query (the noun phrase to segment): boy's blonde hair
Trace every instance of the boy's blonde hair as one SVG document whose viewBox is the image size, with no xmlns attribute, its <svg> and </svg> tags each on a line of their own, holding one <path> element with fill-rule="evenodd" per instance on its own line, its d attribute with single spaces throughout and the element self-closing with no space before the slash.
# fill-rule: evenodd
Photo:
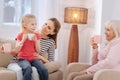
<svg viewBox="0 0 120 80">
<path fill-rule="evenodd" d="M 108 29 L 113 29 L 114 32 L 116 36 L 115 37 L 115 38 L 119 38 L 120 36 L 120 20 L 112 20 L 108 21 L 105 25 L 105 28 Z"/>
<path fill-rule="evenodd" d="M 30 23 L 28 22 L 32 19 L 36 19 L 37 18 L 33 15 L 31 14 L 27 14 L 23 16 L 21 20 L 21 31 L 24 32 L 25 30 L 24 25 L 22 24 L 26 23 Z"/>
</svg>

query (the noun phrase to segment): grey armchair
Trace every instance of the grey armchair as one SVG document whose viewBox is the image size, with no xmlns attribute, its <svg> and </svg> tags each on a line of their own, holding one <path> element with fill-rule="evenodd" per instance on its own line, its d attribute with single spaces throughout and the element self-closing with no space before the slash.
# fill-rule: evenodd
<svg viewBox="0 0 120 80">
<path fill-rule="evenodd" d="M 120 71 L 116 71 L 107 69 L 102 69 L 104 70 L 101 70 L 95 73 L 94 78 L 93 76 L 93 80 L 120 80 Z M 72 72 L 80 71 L 85 69 L 91 66 L 89 64 L 81 63 L 72 63 L 68 64 L 68 65 L 64 71 L 64 76 L 63 74 L 64 80 L 66 80 L 68 75 Z"/>
</svg>

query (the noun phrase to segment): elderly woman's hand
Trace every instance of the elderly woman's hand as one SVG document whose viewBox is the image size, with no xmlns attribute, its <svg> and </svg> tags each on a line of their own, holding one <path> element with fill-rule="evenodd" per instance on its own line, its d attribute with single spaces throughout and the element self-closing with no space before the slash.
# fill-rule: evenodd
<svg viewBox="0 0 120 80">
<path fill-rule="evenodd" d="M 98 44 L 94 42 L 94 38 L 92 37 L 90 41 L 90 43 L 93 49 L 94 49 L 98 48 Z"/>
</svg>

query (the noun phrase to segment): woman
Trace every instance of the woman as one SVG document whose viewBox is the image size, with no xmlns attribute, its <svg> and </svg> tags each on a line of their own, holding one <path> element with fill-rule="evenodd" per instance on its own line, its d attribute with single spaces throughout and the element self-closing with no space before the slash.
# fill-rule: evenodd
<svg viewBox="0 0 120 80">
<path fill-rule="evenodd" d="M 48 19 L 48 20 L 42 27 L 39 31 L 36 32 L 39 33 L 41 35 L 40 44 L 40 55 L 39 54 L 35 54 L 36 57 L 41 60 L 45 63 L 52 61 L 54 61 L 54 56 L 55 50 L 54 52 L 56 45 L 56 41 L 57 35 L 61 26 L 60 25 L 59 21 L 55 18 L 52 18 Z M 11 70 L 15 71 L 17 74 L 17 80 L 22 80 L 22 76 L 21 69 L 18 65 L 17 63 L 12 63 L 8 65 L 8 69 Z M 39 78 L 36 68 L 32 67 L 32 72 L 33 70 L 32 75 L 33 80 L 39 80 Z M 43 54 L 48 53 L 48 58 L 47 59 L 42 56 L 41 55 L 45 55 Z M 14 68 L 15 66 L 15 70 Z"/>
<path fill-rule="evenodd" d="M 106 69 L 119 70 L 120 68 L 120 62 L 119 64 L 120 60 L 120 48 L 119 50 L 120 46 L 120 20 L 112 20 L 108 22 L 107 23 L 105 26 L 105 31 L 106 41 L 107 39 L 106 44 L 103 49 L 101 49 L 98 53 L 98 46 L 95 42 L 94 44 L 94 41 L 92 37 L 91 44 L 93 49 L 93 53 L 92 62 L 93 65 L 88 68 L 85 70 L 78 72 L 74 72 L 69 74 L 67 78 L 67 80 L 91 80 L 93 79 L 93 75 L 96 74 L 94 73 L 102 69 Z"/>
<path fill-rule="evenodd" d="M 43 62 L 47 63 L 46 62 L 54 61 L 54 57 L 55 53 L 54 55 L 56 46 L 57 43 L 56 42 L 57 38 L 56 40 L 57 36 L 57 32 L 58 33 L 60 28 L 60 24 L 58 20 L 55 18 L 49 18 L 51 19 L 47 19 L 49 20 L 42 26 L 40 30 L 37 31 L 37 34 L 38 32 L 41 36 L 40 43 L 40 51 L 40 55 L 38 55 L 35 55 L 39 58 L 41 58 L 41 56 L 39 56 L 42 55 L 42 56 L 46 53 L 48 53 L 48 58 L 47 59 L 43 57 L 44 58 L 42 58 Z"/>
</svg>

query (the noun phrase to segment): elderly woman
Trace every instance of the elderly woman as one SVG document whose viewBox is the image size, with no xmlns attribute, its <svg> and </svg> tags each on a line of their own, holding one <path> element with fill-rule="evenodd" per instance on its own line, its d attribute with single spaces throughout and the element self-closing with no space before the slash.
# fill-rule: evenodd
<svg viewBox="0 0 120 80">
<path fill-rule="evenodd" d="M 106 43 L 103 49 L 100 49 L 100 51 L 98 51 L 98 44 L 94 43 L 93 37 L 91 40 L 91 45 L 93 49 L 93 51 L 92 64 L 93 65 L 88 68 L 82 71 L 70 73 L 67 77 L 67 80 L 92 80 L 93 78 L 94 73 L 102 69 L 109 69 L 116 70 L 120 70 L 120 20 L 110 20 L 112 21 L 108 21 L 105 26 L 105 33 L 106 39 Z"/>
</svg>

